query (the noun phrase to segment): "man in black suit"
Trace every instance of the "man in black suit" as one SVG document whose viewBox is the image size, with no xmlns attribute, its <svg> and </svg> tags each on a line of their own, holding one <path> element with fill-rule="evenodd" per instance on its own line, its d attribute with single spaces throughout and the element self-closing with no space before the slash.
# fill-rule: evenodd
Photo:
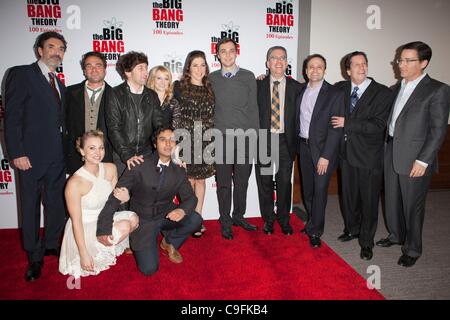
<svg viewBox="0 0 450 320">
<path fill-rule="evenodd" d="M 418 41 L 403 45 L 400 49 L 400 58 L 396 60 L 401 73 L 402 81 L 394 87 L 395 99 L 388 121 L 388 136 L 384 160 L 385 172 L 386 220 L 389 236 L 377 242 L 378 246 L 389 247 L 395 244 L 402 244 L 402 256 L 398 259 L 398 264 L 405 267 L 413 266 L 422 253 L 422 231 L 426 196 L 433 173 L 437 170 L 437 154 L 446 136 L 450 104 L 450 87 L 429 77 L 424 71 L 431 59 L 432 51 L 428 44 Z"/>
<path fill-rule="evenodd" d="M 328 187 L 331 175 L 337 165 L 339 144 L 342 134 L 342 128 L 333 128 L 331 121 L 332 116 L 344 116 L 344 95 L 342 91 L 324 80 L 324 76 L 326 68 L 326 60 L 321 54 L 314 54 L 307 57 L 304 63 L 306 75 L 308 79 L 308 85 L 303 89 L 298 98 L 298 105 L 296 115 L 296 132 L 299 137 L 299 171 L 301 175 L 304 206 L 308 214 L 308 221 L 303 232 L 309 236 L 311 246 L 317 248 L 321 246 L 320 238 L 324 231 L 325 211 L 328 194 Z"/>
<path fill-rule="evenodd" d="M 105 117 L 105 107 L 108 94 L 111 88 L 105 81 L 107 62 L 104 56 L 98 52 L 91 51 L 83 55 L 82 59 L 80 63 L 86 80 L 82 82 L 68 87 L 66 91 L 66 104 L 65 109 L 66 115 L 65 119 L 66 123 L 67 144 L 66 159 L 67 173 L 72 174 L 83 165 L 81 155 L 76 149 L 76 140 L 87 131 L 99 129 L 103 132 L 105 144 L 105 156 L 102 162 L 112 162 L 112 147 L 108 138 Z"/>
<path fill-rule="evenodd" d="M 269 75 L 262 80 L 257 80 L 257 98 L 259 110 L 260 130 L 261 139 L 261 129 L 267 133 L 267 152 L 271 150 L 272 142 L 278 142 L 277 154 L 270 157 L 271 162 L 266 164 L 262 163 L 259 157 L 256 167 L 256 175 L 258 190 L 260 210 L 265 223 L 262 231 L 268 235 L 274 232 L 274 221 L 277 219 L 284 234 L 291 235 L 293 230 L 289 222 L 290 216 L 292 185 L 291 181 L 292 173 L 292 166 L 295 159 L 298 142 L 295 127 L 296 99 L 302 88 L 302 84 L 284 75 L 288 66 L 286 48 L 279 46 L 273 46 L 267 51 L 266 60 L 266 65 L 269 70 Z M 277 172 L 275 176 L 276 186 L 276 216 L 274 210 L 274 190 L 272 169 L 275 162 Z"/>
<path fill-rule="evenodd" d="M 374 240 L 378 219 L 378 206 L 383 174 L 383 160 L 384 141 L 387 118 L 389 114 L 391 103 L 391 91 L 385 86 L 368 77 L 368 61 L 365 52 L 355 51 L 347 55 L 344 59 L 344 64 L 350 80 L 337 83 L 336 86 L 345 92 L 345 117 L 333 117 L 332 123 L 335 128 L 343 127 L 344 133 L 341 143 L 340 157 L 342 205 L 345 229 L 343 234 L 337 239 L 345 242 L 359 237 L 359 243 L 361 247 L 360 258 L 370 260 L 373 255 Z"/>
<path fill-rule="evenodd" d="M 182 257 L 178 250 L 189 236 L 201 227 L 202 217 L 194 211 L 197 203 L 197 199 L 188 180 L 184 168 L 175 165 L 171 160 L 171 155 L 175 145 L 175 138 L 173 130 L 169 127 L 160 127 L 155 131 L 154 138 L 156 150 L 152 155 L 145 157 L 145 161 L 141 164 L 126 170 L 118 182 L 117 187 L 124 187 L 128 189 L 131 195 L 130 204 L 130 209 L 139 215 L 139 227 L 130 236 L 130 244 L 136 259 L 139 270 L 146 275 L 152 275 L 158 270 L 159 262 L 157 243 L 159 232 L 164 231 L 164 237 L 159 245 L 173 263 L 182 263 Z M 105 245 L 111 245 L 109 240 L 112 236 L 113 215 L 120 206 L 120 202 L 111 194 L 99 216 L 98 222 L 97 235 L 98 240 Z M 178 206 L 172 201 L 177 194 L 181 202 Z"/>
<path fill-rule="evenodd" d="M 67 44 L 63 36 L 55 32 L 44 32 L 37 37 L 34 48 L 38 61 L 30 65 L 13 67 L 8 74 L 5 84 L 5 104 L 6 109 L 5 126 L 5 135 L 8 155 L 18 172 L 22 215 L 22 233 L 24 249 L 27 250 L 29 263 L 25 277 L 25 281 L 33 281 L 40 277 L 44 255 L 58 255 L 60 235 L 63 230 L 66 216 L 63 198 L 63 193 L 65 181 L 65 169 L 63 145 L 63 134 L 64 130 L 63 111 L 65 87 L 59 80 L 55 73 L 56 68 L 61 64 L 66 50 Z M 41 197 L 45 208 L 45 236 L 40 238 L 40 209 Z"/>
</svg>

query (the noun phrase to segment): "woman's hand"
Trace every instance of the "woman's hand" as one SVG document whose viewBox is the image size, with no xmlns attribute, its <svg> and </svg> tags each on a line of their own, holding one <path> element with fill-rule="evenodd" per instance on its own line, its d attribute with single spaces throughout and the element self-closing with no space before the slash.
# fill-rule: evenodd
<svg viewBox="0 0 450 320">
<path fill-rule="evenodd" d="M 113 193 L 114 197 L 121 201 L 121 205 L 122 204 L 129 201 L 130 197 L 129 193 L 127 188 L 123 187 L 119 188 L 115 188 L 113 191 Z"/>
</svg>

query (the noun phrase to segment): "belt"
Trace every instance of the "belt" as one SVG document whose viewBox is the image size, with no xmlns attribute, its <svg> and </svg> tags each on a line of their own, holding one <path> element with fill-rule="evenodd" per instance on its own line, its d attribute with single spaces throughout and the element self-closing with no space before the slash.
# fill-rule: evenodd
<svg viewBox="0 0 450 320">
<path fill-rule="evenodd" d="M 300 137 L 300 141 L 301 141 L 306 144 L 309 144 L 309 140 L 311 139 L 307 138 Z"/>
<path fill-rule="evenodd" d="M 388 143 L 392 142 L 394 138 L 392 136 L 388 135 L 386 141 Z"/>
</svg>

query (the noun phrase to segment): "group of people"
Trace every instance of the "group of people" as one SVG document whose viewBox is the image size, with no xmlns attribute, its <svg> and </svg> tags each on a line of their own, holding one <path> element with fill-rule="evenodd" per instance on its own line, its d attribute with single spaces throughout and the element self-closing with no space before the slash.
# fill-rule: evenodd
<svg viewBox="0 0 450 320">
<path fill-rule="evenodd" d="M 309 219 L 301 233 L 307 234 L 311 247 L 321 247 L 329 180 L 335 169 L 340 167 L 344 229 L 339 241 L 359 239 L 361 259 L 369 260 L 373 257 L 374 237 L 378 222 L 378 203 L 384 179 L 388 237 L 375 243 L 379 246 L 403 245 L 398 265 L 413 266 L 422 253 L 422 229 L 426 196 L 439 149 L 445 137 L 450 106 L 450 87 L 429 77 L 424 71 L 431 59 L 431 48 L 423 42 L 413 42 L 401 46 L 397 62 L 402 79 L 392 90 L 368 77 L 368 58 L 364 52 L 355 51 L 343 58 L 348 80 L 333 85 L 324 80 L 327 62 L 321 54 L 309 55 L 304 62 L 306 85 L 286 76 L 287 52 L 283 46 L 270 47 L 266 57 L 267 75 L 256 78 L 253 73 L 237 65 L 237 45 L 232 39 L 222 38 L 217 45 L 217 55 L 222 68 L 210 74 L 205 54 L 197 50 L 188 53 L 180 80 L 173 82 L 170 70 L 160 65 L 149 70 L 146 54 L 132 51 L 120 56 L 116 68 L 124 82 L 113 88 L 105 82 L 107 62 L 101 53 L 89 52 L 83 55 L 81 65 L 86 81 L 65 88 L 54 73 L 63 59 L 67 44 L 63 36 L 52 31 L 38 35 L 34 48 L 38 61 L 30 65 L 10 68 L 5 83 L 5 136 L 9 158 L 18 170 L 23 242 L 29 261 L 24 280 L 31 281 L 40 278 L 44 255 L 59 255 L 59 272 L 77 277 L 96 274 L 116 263 L 116 257 L 124 252 L 132 253 L 141 272 L 146 275 L 155 274 L 159 266 L 158 237 L 163 234 L 159 246 L 172 262 L 181 263 L 183 259 L 179 249 L 190 236 L 201 237 L 206 230 L 201 220 L 207 177 L 216 176 L 222 238 L 233 240 L 233 225 L 253 232 L 258 228 L 245 220 L 248 184 L 254 161 L 261 215 L 264 221 L 263 233 L 274 234 L 276 220 L 285 236 L 294 234 L 290 219 L 293 163 L 298 155 L 303 201 Z M 40 236 L 40 200 L 45 206 L 45 234 Z M 204 161 L 210 142 L 214 142 L 215 163 Z M 188 132 L 181 141 L 192 147 L 179 149 L 179 131 Z M 212 129 L 216 130 L 215 140 L 204 141 L 205 133 Z M 269 150 L 269 163 L 261 154 L 260 149 Z M 253 140 L 248 132 L 258 132 Z M 240 146 L 242 131 L 244 144 Z"/>
</svg>

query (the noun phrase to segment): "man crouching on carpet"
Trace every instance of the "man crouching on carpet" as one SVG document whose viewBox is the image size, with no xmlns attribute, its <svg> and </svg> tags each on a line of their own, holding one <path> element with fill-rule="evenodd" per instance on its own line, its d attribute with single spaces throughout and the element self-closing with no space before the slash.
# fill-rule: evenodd
<svg viewBox="0 0 450 320">
<path fill-rule="evenodd" d="M 130 193 L 130 209 L 138 214 L 140 223 L 139 227 L 130 234 L 130 242 L 139 270 L 145 275 L 152 275 L 157 271 L 159 266 L 158 245 L 157 241 L 160 231 L 164 231 L 164 237 L 160 244 L 164 254 L 168 256 L 169 260 L 175 263 L 181 263 L 183 259 L 178 250 L 189 236 L 194 232 L 199 229 L 202 222 L 201 216 L 194 211 L 197 199 L 187 178 L 184 168 L 178 166 L 171 161 L 171 156 L 176 144 L 173 128 L 168 127 L 161 127 L 152 135 L 156 150 L 152 155 L 145 157 L 143 163 L 125 171 L 117 183 L 117 187 L 126 187 Z M 111 194 L 99 216 L 97 227 L 97 240 L 106 246 L 111 245 L 113 216 L 119 207 L 120 201 Z M 173 200 L 177 194 L 181 204 L 176 205 Z"/>
</svg>

